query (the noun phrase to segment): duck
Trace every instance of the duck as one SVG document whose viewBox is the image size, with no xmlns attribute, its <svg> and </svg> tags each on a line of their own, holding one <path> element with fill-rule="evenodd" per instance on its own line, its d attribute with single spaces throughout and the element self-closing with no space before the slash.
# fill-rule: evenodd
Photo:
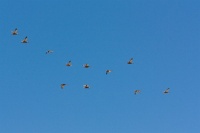
<svg viewBox="0 0 200 133">
<path fill-rule="evenodd" d="M 165 94 L 169 93 L 169 89 L 171 88 L 167 88 L 163 93 Z"/>
<path fill-rule="evenodd" d="M 14 31 L 10 31 L 12 32 L 12 35 L 18 35 L 18 29 L 16 28 L 15 27 Z"/>
<path fill-rule="evenodd" d="M 135 90 L 134 93 L 135 95 L 141 92 L 140 90 Z"/>
<path fill-rule="evenodd" d="M 132 58 L 126 63 L 129 64 L 133 64 L 133 58 Z"/>
<path fill-rule="evenodd" d="M 65 89 L 63 88 L 67 85 L 66 84 L 62 84 L 60 85 L 62 90 L 63 89 Z"/>
<path fill-rule="evenodd" d="M 27 36 L 20 42 L 23 43 L 28 43 L 28 37 Z"/>
<path fill-rule="evenodd" d="M 89 85 L 86 84 L 82 86 L 85 88 L 86 89 L 90 88 Z"/>
<path fill-rule="evenodd" d="M 70 60 L 66 65 L 67 66 L 72 66 L 72 64 Z"/>
<path fill-rule="evenodd" d="M 90 67 L 89 64 L 84 64 L 83 67 L 85 68 L 89 68 Z"/>
<path fill-rule="evenodd" d="M 47 52 L 46 50 L 46 54 L 49 54 L 54 52 L 52 50 L 48 50 Z"/>
<path fill-rule="evenodd" d="M 112 71 L 110 70 L 106 70 L 106 75 L 110 73 Z"/>
</svg>

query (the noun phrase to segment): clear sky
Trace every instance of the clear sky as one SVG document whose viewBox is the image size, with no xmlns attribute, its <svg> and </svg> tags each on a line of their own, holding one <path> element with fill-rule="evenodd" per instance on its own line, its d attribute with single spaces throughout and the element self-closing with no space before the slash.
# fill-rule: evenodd
<svg viewBox="0 0 200 133">
<path fill-rule="evenodd" d="M 196 0 L 57 0 L 50 0 L 46 1 L 38 0 L 18 0 L 0 0 L 0 133 L 199 133 L 200 131 L 200 55 L 200 1 Z M 19 34 L 15 36 L 11 35 L 11 31 L 18 27 Z M 21 40 L 28 35 L 28 44 L 22 44 Z M 127 62 L 132 56 L 134 59 L 134 64 L 128 65 Z M 64 65 L 70 60 L 73 62 L 71 68 Z M 162 94 L 167 87 L 171 88 L 169 94 Z M 133 91 L 137 89 L 141 90 L 140 94 L 134 95 Z M 84 63 L 88 63 L 91 67 L 87 69 L 83 68 Z M 54 50 L 52 54 L 45 55 L 46 50 Z M 88 84 L 92 87 L 88 89 L 82 88 L 84 84 Z M 64 89 L 59 88 L 62 83 L 68 84 Z M 108 69 L 112 69 L 111 73 L 107 75 L 104 72 Z"/>
</svg>

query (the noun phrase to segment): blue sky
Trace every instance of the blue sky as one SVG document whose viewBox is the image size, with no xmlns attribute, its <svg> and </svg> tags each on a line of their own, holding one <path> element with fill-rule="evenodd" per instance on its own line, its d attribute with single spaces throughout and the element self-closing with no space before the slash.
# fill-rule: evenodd
<svg viewBox="0 0 200 133">
<path fill-rule="evenodd" d="M 26 1 L 2 0 L 0 3 L 0 56 L 0 132 L 5 133 L 95 133 L 131 133 L 135 132 L 140 133 L 186 133 L 190 132 L 195 133 L 199 133 L 200 129 L 199 122 L 200 124 L 200 99 L 198 95 L 200 92 L 200 72 L 199 68 L 200 64 L 200 38 L 200 2 L 196 0 L 151 0 L 153 1 L 145 0 L 74 0 L 44 1 L 34 0 Z M 11 36 L 11 31 L 18 27 L 19 36 Z M 19 42 L 27 35 L 29 44 L 23 44 Z M 127 62 L 132 56 L 134 59 L 134 64 L 128 66 Z M 165 95 L 162 93 L 167 87 L 171 88 L 169 94 Z M 81 66 L 86 63 L 91 65 L 90 69 L 85 69 Z M 137 89 L 141 90 L 140 95 L 134 95 L 133 91 Z M 72 67 L 66 67 L 65 65 L 70 59 L 72 62 Z M 87 90 L 83 88 L 83 84 L 88 84 L 92 87 Z M 59 85 L 63 83 L 69 84 L 62 90 Z M 54 53 L 47 55 L 44 53 L 48 50 L 53 50 Z M 106 76 L 105 72 L 108 69 L 112 69 L 111 73 Z"/>
</svg>

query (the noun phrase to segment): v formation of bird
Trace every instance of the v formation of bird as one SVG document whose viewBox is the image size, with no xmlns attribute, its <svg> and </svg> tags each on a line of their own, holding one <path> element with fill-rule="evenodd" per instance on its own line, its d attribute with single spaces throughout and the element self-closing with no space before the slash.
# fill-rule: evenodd
<svg viewBox="0 0 200 133">
<path fill-rule="evenodd" d="M 18 30 L 16 27 L 12 32 L 11 30 L 12 35 L 18 35 Z M 28 43 L 28 38 L 26 35 L 25 38 L 20 42 L 24 44 Z M 140 93 L 142 91 L 140 90 L 134 90 L 133 94 L 134 93 L 136 95 Z M 71 61 L 67 61 L 69 62 L 65 65 L 68 67 L 72 66 L 72 62 Z M 166 88 L 168 89 L 164 90 L 163 94 L 168 94 L 169 93 L 169 89 L 171 88 Z M 133 58 L 129 58 L 131 59 L 126 63 L 129 64 L 133 64 L 134 62 L 133 63 Z M 84 87 L 82 88 L 88 89 L 91 87 L 87 84 L 86 84 L 82 86 Z M 52 50 L 48 50 L 47 49 L 46 54 L 50 54 L 54 52 Z M 62 83 L 61 86 L 60 84 L 61 89 L 65 89 L 64 88 L 67 84 Z M 83 66 L 84 68 L 88 68 L 91 66 L 88 64 L 84 64 Z M 112 72 L 112 71 L 108 69 L 105 73 L 106 73 L 106 75 Z"/>
</svg>

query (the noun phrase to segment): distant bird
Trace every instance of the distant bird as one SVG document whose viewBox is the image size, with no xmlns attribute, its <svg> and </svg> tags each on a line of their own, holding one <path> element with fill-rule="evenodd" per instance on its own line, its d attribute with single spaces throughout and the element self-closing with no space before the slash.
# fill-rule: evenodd
<svg viewBox="0 0 200 133">
<path fill-rule="evenodd" d="M 20 42 L 23 43 L 28 43 L 28 39 L 27 36 Z"/>
<path fill-rule="evenodd" d="M 132 58 L 126 63 L 129 64 L 133 64 L 133 58 Z"/>
<path fill-rule="evenodd" d="M 140 90 L 135 90 L 134 93 L 135 95 L 141 92 Z"/>
<path fill-rule="evenodd" d="M 12 31 L 12 35 L 18 35 L 18 29 L 16 27 L 14 31 Z"/>
<path fill-rule="evenodd" d="M 90 88 L 89 85 L 88 86 L 87 84 L 82 86 L 86 89 Z"/>
<path fill-rule="evenodd" d="M 66 84 L 62 84 L 60 85 L 62 90 L 63 89 L 65 89 L 63 88 L 67 85 Z"/>
<path fill-rule="evenodd" d="M 89 64 L 84 64 L 83 67 L 85 68 L 89 68 L 90 67 Z"/>
<path fill-rule="evenodd" d="M 171 88 L 167 88 L 163 93 L 165 94 L 169 93 L 169 89 Z"/>
<path fill-rule="evenodd" d="M 47 52 L 46 50 L 46 54 L 49 54 L 54 52 L 52 50 L 48 50 Z"/>
<path fill-rule="evenodd" d="M 106 75 L 110 73 L 112 71 L 110 70 L 106 70 Z"/>
<path fill-rule="evenodd" d="M 72 66 L 72 64 L 70 60 L 66 65 L 67 66 Z"/>
</svg>

